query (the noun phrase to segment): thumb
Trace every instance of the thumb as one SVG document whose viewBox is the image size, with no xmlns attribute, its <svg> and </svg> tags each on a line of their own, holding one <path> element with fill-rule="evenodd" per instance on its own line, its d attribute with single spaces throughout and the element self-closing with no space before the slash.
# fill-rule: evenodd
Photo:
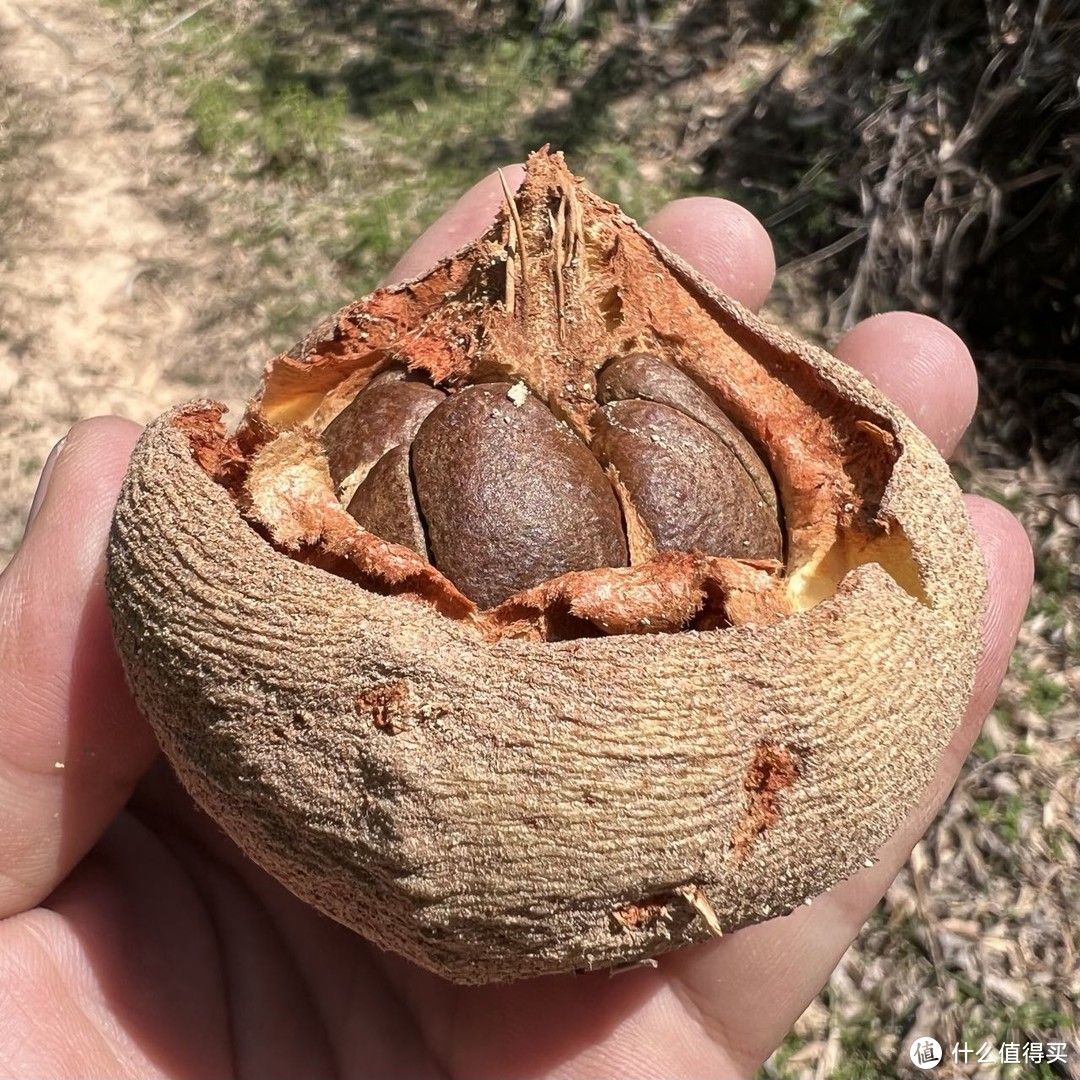
<svg viewBox="0 0 1080 1080">
<path fill-rule="evenodd" d="M 103 586 L 105 544 L 117 493 L 139 428 L 119 418 L 98 418 L 76 424 L 52 460 L 45 491 L 36 498 L 23 545 L 0 578 L 0 822 L 0 918 L 26 910 L 47 896 L 91 847 L 128 798 L 135 783 L 155 755 L 155 739 L 131 700 L 113 644 Z"/>
</svg>

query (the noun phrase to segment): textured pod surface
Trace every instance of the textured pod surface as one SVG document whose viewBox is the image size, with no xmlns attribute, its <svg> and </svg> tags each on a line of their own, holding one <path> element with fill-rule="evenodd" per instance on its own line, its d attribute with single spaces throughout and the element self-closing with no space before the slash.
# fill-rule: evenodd
<svg viewBox="0 0 1080 1080">
<path fill-rule="evenodd" d="M 154 421 L 137 446 L 115 515 L 106 576 L 117 644 L 133 689 L 189 791 L 250 856 L 315 906 L 381 944 L 457 981 L 482 982 L 633 962 L 793 908 L 859 869 L 915 803 L 965 706 L 974 674 L 985 585 L 980 555 L 948 467 L 909 421 L 841 362 L 766 325 L 718 293 L 567 172 L 559 155 L 534 154 L 522 189 L 486 235 L 424 276 L 353 304 L 273 362 L 237 433 L 226 435 L 215 403 L 195 402 Z M 645 350 L 684 372 L 727 415 L 774 479 L 784 522 L 783 562 L 660 551 L 617 475 L 608 475 L 623 508 L 631 564 L 566 572 L 483 611 L 416 551 L 373 535 L 346 513 L 340 475 L 332 475 L 323 434 L 389 365 L 404 365 L 452 395 L 475 379 L 526 385 L 578 439 L 591 444 L 598 412 L 622 392 L 596 390 L 608 361 Z"/>
</svg>

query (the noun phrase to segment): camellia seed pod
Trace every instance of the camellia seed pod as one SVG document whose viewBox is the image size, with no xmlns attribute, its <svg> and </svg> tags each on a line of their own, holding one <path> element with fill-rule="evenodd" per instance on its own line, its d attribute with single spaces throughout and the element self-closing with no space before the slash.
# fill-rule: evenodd
<svg viewBox="0 0 1080 1080">
<path fill-rule="evenodd" d="M 746 313 L 567 172 L 560 155 L 539 151 L 489 232 L 424 275 L 353 303 L 272 362 L 236 431 L 227 435 L 217 403 L 188 403 L 151 423 L 135 450 L 110 533 L 107 584 L 117 645 L 135 695 L 189 792 L 250 857 L 311 904 L 378 943 L 458 982 L 483 982 L 632 963 L 793 909 L 862 867 L 916 802 L 969 699 L 986 588 L 980 552 L 950 471 L 922 433 L 851 368 Z"/>
</svg>

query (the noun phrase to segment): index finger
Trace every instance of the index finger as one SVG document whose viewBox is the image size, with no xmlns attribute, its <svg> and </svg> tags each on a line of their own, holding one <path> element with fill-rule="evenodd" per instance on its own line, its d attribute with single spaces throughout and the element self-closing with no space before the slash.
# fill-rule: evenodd
<svg viewBox="0 0 1080 1080">
<path fill-rule="evenodd" d="M 156 741 L 132 700 L 113 645 L 103 585 L 105 544 L 117 493 L 139 427 L 119 418 L 98 418 L 75 425 L 56 459 L 46 492 L 22 546 L 0 578 L 0 670 L 4 671 L 0 756 L 0 918 L 29 909 L 51 892 L 96 840 L 127 799 L 135 783 L 156 753 Z"/>
<path fill-rule="evenodd" d="M 502 179 L 498 171 L 490 174 L 473 186 L 411 245 L 385 278 L 383 284 L 389 286 L 419 275 L 475 238 L 492 223 L 505 198 L 503 180 L 511 192 L 515 191 L 524 177 L 524 165 L 512 164 L 501 169 Z"/>
</svg>

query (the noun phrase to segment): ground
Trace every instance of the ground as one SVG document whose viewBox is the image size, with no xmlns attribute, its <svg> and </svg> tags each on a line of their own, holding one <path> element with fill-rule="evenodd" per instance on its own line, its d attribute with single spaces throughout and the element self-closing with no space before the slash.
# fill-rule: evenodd
<svg viewBox="0 0 1080 1080">
<path fill-rule="evenodd" d="M 0 518 L 0 560 L 6 562 L 17 545 L 38 473 L 53 443 L 79 418 L 113 412 L 143 422 L 193 392 L 175 376 L 176 358 L 191 352 L 190 334 L 198 323 L 222 255 L 170 211 L 178 185 L 213 184 L 211 176 L 193 176 L 188 127 L 176 113 L 164 113 L 134 85 L 126 44 L 91 5 L 55 0 L 25 6 L 3 0 L 0 4 L 0 86 L 0 160 L 5 168 L 0 203 L 0 440 L 5 448 L 4 498 Z M 204 388 L 215 393 L 227 380 L 209 377 Z"/>
<path fill-rule="evenodd" d="M 77 0 L 0 0 L 0 439 L 4 469 L 0 514 L 0 566 L 16 551 L 38 474 L 52 444 L 79 418 L 110 411 L 143 423 L 172 403 L 207 394 L 239 407 L 265 359 L 300 335 L 313 320 L 371 285 L 416 232 L 473 179 L 549 130 L 576 144 L 575 166 L 638 215 L 694 184 L 694 149 L 712 138 L 737 95 L 769 78 L 798 79 L 798 62 L 750 34 L 716 35 L 689 26 L 683 50 L 625 43 L 612 23 L 606 44 L 520 35 L 492 44 L 452 24 L 435 34 L 455 56 L 454 77 L 436 84 L 414 58 L 432 29 L 408 24 L 408 4 L 385 4 L 392 17 L 366 36 L 356 28 L 326 66 L 349 74 L 344 84 L 283 65 L 261 36 L 284 5 L 237 3 L 217 17 L 212 5 L 122 2 L 103 8 Z M 966 444 L 958 473 L 968 487 L 1001 499 L 1022 516 L 1037 550 L 1038 584 L 1007 683 L 955 792 L 866 929 L 763 1075 L 778 1077 L 908 1075 L 906 1047 L 915 1034 L 934 1032 L 942 1042 L 1071 1042 L 1070 1071 L 1022 1071 L 970 1062 L 958 1076 L 1080 1076 L 1077 1030 L 1078 863 L 1076 559 L 1080 498 L 1051 463 L 985 455 L 977 439 Z M 629 62 L 648 66 L 664 89 L 647 110 L 631 95 L 613 93 L 612 69 Z M 572 126 L 583 106 L 608 124 L 609 135 Z M 482 20 L 492 5 L 474 3 L 463 18 Z M 279 34 L 298 32 L 283 14 Z M 680 112 L 682 126 L 656 120 Z"/>
</svg>

